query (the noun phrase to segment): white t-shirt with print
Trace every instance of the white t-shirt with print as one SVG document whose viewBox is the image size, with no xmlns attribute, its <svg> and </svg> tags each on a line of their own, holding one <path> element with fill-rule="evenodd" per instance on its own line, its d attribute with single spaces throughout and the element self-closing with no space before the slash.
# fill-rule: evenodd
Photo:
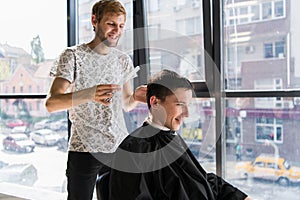
<svg viewBox="0 0 300 200">
<path fill-rule="evenodd" d="M 114 48 L 111 48 L 109 53 L 105 55 L 99 54 L 91 50 L 85 43 L 77 46 L 66 49 L 60 56 L 50 73 L 51 76 L 67 79 L 71 84 L 70 91 L 76 91 L 92 87 L 99 84 L 120 84 L 121 88 L 125 82 L 137 76 L 137 70 L 133 66 L 132 62 L 129 56 Z M 122 90 L 115 93 L 109 106 L 105 106 L 96 102 L 90 102 L 72 107 L 69 111 L 69 118 L 72 123 L 71 136 L 69 143 L 69 150 L 80 152 L 100 152 L 109 153 L 114 152 L 122 141 L 128 134 L 123 114 L 122 105 Z"/>
</svg>

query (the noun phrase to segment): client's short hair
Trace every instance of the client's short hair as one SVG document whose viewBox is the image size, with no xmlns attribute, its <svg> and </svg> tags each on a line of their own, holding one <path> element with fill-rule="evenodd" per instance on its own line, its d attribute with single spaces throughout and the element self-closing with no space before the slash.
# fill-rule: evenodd
<svg viewBox="0 0 300 200">
<path fill-rule="evenodd" d="M 162 101 L 165 101 L 166 96 L 173 95 L 175 90 L 179 88 L 184 88 L 187 90 L 193 90 L 193 87 L 190 81 L 186 78 L 181 76 L 175 72 L 170 70 L 165 69 L 157 73 L 150 78 L 147 85 L 147 96 L 146 94 L 148 108 L 150 109 L 151 108 L 150 101 L 151 96 L 155 96 Z"/>
</svg>

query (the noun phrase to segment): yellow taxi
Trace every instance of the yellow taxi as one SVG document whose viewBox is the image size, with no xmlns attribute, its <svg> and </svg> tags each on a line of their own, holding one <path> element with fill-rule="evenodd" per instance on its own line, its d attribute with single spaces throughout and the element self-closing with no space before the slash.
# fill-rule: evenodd
<svg viewBox="0 0 300 200">
<path fill-rule="evenodd" d="M 300 167 L 291 166 L 285 159 L 281 157 L 268 154 L 261 154 L 260 156 L 256 157 L 254 161 L 242 162 L 238 162 L 235 167 L 236 172 L 237 172 L 244 176 L 248 178 L 249 177 L 269 180 L 278 182 L 281 185 L 287 186 L 291 183 L 299 183 L 300 181 Z"/>
<path fill-rule="evenodd" d="M 200 128 L 183 128 L 182 131 L 182 137 L 186 140 L 201 141 L 202 141 L 202 129 Z"/>
</svg>

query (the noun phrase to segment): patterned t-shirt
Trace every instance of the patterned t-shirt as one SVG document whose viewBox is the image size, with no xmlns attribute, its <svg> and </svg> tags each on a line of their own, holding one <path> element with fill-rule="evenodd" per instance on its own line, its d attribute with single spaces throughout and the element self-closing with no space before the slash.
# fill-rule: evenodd
<svg viewBox="0 0 300 200">
<path fill-rule="evenodd" d="M 50 73 L 51 76 L 67 79 L 71 84 L 69 90 L 76 91 L 92 87 L 99 84 L 120 84 L 122 89 L 123 84 L 137 75 L 129 56 L 114 48 L 111 48 L 109 53 L 105 55 L 99 54 L 92 50 L 85 44 L 81 44 L 67 49 L 62 53 Z M 112 99 L 112 102 L 108 107 L 93 101 L 73 107 L 69 110 L 69 117 L 72 124 L 69 146 L 69 151 L 86 152 L 103 152 L 107 153 L 114 152 L 123 139 L 128 135 L 122 109 L 122 90 L 115 93 Z"/>
</svg>

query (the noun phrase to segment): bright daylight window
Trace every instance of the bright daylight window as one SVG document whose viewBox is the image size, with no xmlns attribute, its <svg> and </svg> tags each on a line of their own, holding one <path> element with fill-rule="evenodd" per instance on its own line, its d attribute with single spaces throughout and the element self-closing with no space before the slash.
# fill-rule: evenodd
<svg viewBox="0 0 300 200">
<path fill-rule="evenodd" d="M 44 104 L 44 98 L 49 89 L 50 84 L 49 71 L 55 59 L 67 45 L 67 6 L 66 1 L 56 0 L 28 0 L 24 1 L 8 0 L 2 0 L 0 10 L 0 24 L 1 28 L 0 37 L 0 140 L 0 193 L 21 197 L 25 199 L 62 199 L 65 191 L 66 150 L 67 120 L 65 112 L 50 114 L 46 111 Z"/>
<path fill-rule="evenodd" d="M 300 127 L 300 100 L 299 96 L 300 80 L 299 54 L 300 50 L 300 29 L 298 17 L 300 0 L 222 0 L 221 13 L 211 13 L 216 17 L 223 17 L 222 22 L 221 67 L 220 74 L 223 86 L 222 106 L 217 105 L 217 98 L 208 98 L 197 97 L 192 104 L 190 116 L 185 122 L 180 132 L 195 155 L 207 171 L 216 172 L 216 164 L 220 157 L 225 158 L 225 179 L 248 194 L 254 199 L 298 199 L 300 195 L 299 183 L 300 175 L 297 170 L 300 165 L 300 134 L 298 134 Z M 67 46 L 67 1 L 55 0 L 29 0 L 23 1 L 3 0 L 0 9 L 0 141 L 0 193 L 16 195 L 28 199 L 48 199 L 55 200 L 64 198 L 66 193 L 65 171 L 66 167 L 66 145 L 67 125 L 65 112 L 49 114 L 44 107 L 44 99 L 51 83 L 48 73 L 55 59 Z M 195 83 L 202 83 L 213 77 L 205 66 L 207 56 L 204 50 L 203 8 L 208 1 L 190 0 L 144 0 L 147 50 L 149 50 L 148 65 L 139 67 L 147 73 L 145 78 L 162 69 L 171 69 L 188 78 Z M 77 0 L 76 43 L 89 42 L 94 35 L 90 21 L 91 7 L 97 0 Z M 128 13 L 125 30 L 118 47 L 132 56 L 134 51 L 133 32 L 133 4 L 142 1 L 121 0 Z M 147 106 L 139 106 L 126 116 L 129 133 L 142 123 L 148 112 Z M 216 154 L 217 129 L 225 135 L 223 143 L 226 156 Z M 224 127 L 215 126 L 220 120 L 220 113 L 224 114 Z M 46 136 L 50 134 L 56 140 L 48 140 Z"/>
<path fill-rule="evenodd" d="M 298 199 L 300 194 L 299 186 L 300 174 L 293 170 L 300 166 L 299 131 L 300 126 L 298 94 L 284 95 L 290 92 L 299 92 L 300 75 L 299 60 L 299 36 L 300 30 L 295 20 L 300 6 L 299 0 L 230 0 L 224 2 L 224 13 L 229 13 L 224 18 L 223 34 L 224 49 L 228 50 L 224 52 L 223 67 L 226 92 L 232 96 L 225 99 L 226 126 L 226 166 L 227 170 L 226 178 L 233 184 L 247 192 L 254 199 Z M 232 19 L 245 19 L 246 9 L 247 8 L 249 20 L 238 21 Z M 285 168 L 284 162 L 292 163 L 290 168 Z M 283 186 L 285 192 L 280 192 Z"/>
</svg>

